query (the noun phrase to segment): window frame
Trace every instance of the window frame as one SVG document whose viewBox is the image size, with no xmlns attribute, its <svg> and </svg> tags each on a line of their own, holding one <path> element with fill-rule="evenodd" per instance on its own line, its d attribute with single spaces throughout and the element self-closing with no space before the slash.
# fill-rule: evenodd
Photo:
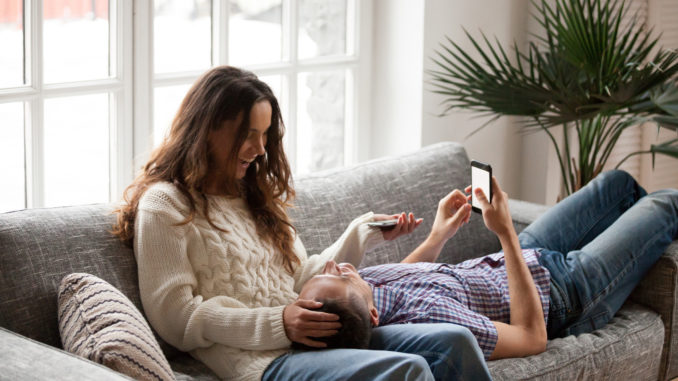
<svg viewBox="0 0 678 381">
<path fill-rule="evenodd" d="M 109 94 L 109 202 L 119 202 L 124 191 L 148 159 L 153 143 L 153 91 L 155 87 L 193 83 L 203 71 L 153 76 L 153 1 L 109 0 L 109 62 L 111 75 L 108 79 L 89 80 L 45 85 L 43 78 L 43 0 L 23 0 L 24 65 L 25 85 L 9 88 L 0 88 L 0 103 L 23 103 L 24 115 L 24 208 L 45 208 L 44 102 L 52 98 L 105 93 Z M 350 56 L 328 57 L 298 60 L 297 55 L 299 0 L 283 0 L 283 62 L 243 67 L 261 76 L 280 74 L 286 99 L 285 122 L 287 127 L 286 148 L 290 162 L 295 169 L 297 146 L 296 121 L 297 99 L 297 78 L 300 73 L 344 68 L 347 72 L 344 143 L 344 165 L 350 165 L 369 158 L 371 91 L 369 84 L 371 73 L 371 52 L 372 0 L 346 0 L 353 17 L 349 17 L 347 45 L 354 53 Z M 212 38 L 212 66 L 228 63 L 228 46 L 229 0 L 212 0 L 212 36 L 221 36 L 223 41 Z"/>
<path fill-rule="evenodd" d="M 369 131 L 358 126 L 369 126 L 371 93 L 368 85 L 370 74 L 370 55 L 372 0 L 347 0 L 347 6 L 354 18 L 349 17 L 347 45 L 354 54 L 350 56 L 327 57 L 299 60 L 297 56 L 299 0 L 282 0 L 283 8 L 282 62 L 241 66 L 259 76 L 280 75 L 282 79 L 282 90 L 286 101 L 283 112 L 286 117 L 286 151 L 294 173 L 296 173 L 298 145 L 296 109 L 297 111 L 297 79 L 298 73 L 338 69 L 346 69 L 347 74 L 346 87 L 347 100 L 344 112 L 346 116 L 344 135 L 344 165 L 350 165 L 369 158 Z M 204 71 L 186 72 L 175 74 L 154 74 L 153 49 L 153 1 L 134 3 L 134 77 L 134 169 L 140 168 L 147 162 L 153 143 L 153 106 L 154 88 L 193 83 Z M 229 0 L 212 0 L 212 66 L 228 64 L 229 42 Z"/>
<path fill-rule="evenodd" d="M 34 208 L 45 207 L 44 171 L 44 102 L 52 98 L 109 93 L 109 202 L 121 194 L 124 184 L 129 183 L 132 177 L 132 94 L 132 4 L 125 0 L 109 0 L 109 78 L 51 84 L 45 84 L 43 78 L 44 65 L 43 54 L 43 0 L 23 0 L 24 66 L 25 84 L 17 87 L 0 89 L 0 103 L 24 103 L 24 181 L 25 187 L 24 208 Z"/>
</svg>

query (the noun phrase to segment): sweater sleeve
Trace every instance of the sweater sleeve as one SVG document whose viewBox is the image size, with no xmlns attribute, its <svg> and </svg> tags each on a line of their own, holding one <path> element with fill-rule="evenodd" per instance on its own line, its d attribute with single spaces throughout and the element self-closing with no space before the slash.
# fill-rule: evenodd
<svg viewBox="0 0 678 381">
<path fill-rule="evenodd" d="M 191 224 L 175 226 L 185 219 L 185 214 L 168 207 L 161 213 L 158 208 L 146 209 L 140 207 L 136 215 L 134 249 L 138 267 L 140 295 L 144 310 L 151 324 L 162 338 L 180 350 L 185 351 L 208 347 L 215 343 L 248 350 L 264 350 L 285 348 L 291 344 L 285 333 L 282 319 L 284 306 L 249 308 L 235 299 L 225 296 L 218 296 L 205 300 L 197 291 L 198 283 L 188 258 L 188 247 L 185 233 L 191 228 Z"/>
<path fill-rule="evenodd" d="M 298 293 L 306 282 L 309 279 L 320 272 L 326 263 L 331 259 L 337 262 L 349 262 L 357 268 L 362 260 L 366 252 L 371 250 L 385 241 L 380 229 L 368 226 L 367 223 L 373 220 L 374 213 L 370 212 L 359 217 L 352 221 L 342 235 L 329 247 L 319 254 L 308 256 L 306 251 L 298 236 L 295 242 L 295 251 L 300 259 L 302 264 L 296 269 L 294 276 L 295 283 L 294 290 Z"/>
</svg>

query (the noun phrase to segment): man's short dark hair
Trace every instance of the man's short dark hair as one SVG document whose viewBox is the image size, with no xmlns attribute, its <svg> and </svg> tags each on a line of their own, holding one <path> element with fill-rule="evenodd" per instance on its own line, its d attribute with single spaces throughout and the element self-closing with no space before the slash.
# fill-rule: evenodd
<svg viewBox="0 0 678 381">
<path fill-rule="evenodd" d="M 368 348 L 371 336 L 371 324 L 370 313 L 364 300 L 355 294 L 351 294 L 348 298 L 344 299 L 331 298 L 316 300 L 323 303 L 323 306 L 314 310 L 335 314 L 339 316 L 339 321 L 342 325 L 337 334 L 326 337 L 312 338 L 313 340 L 323 342 L 327 344 L 327 349 L 332 348 L 345 348 L 364 349 Z M 322 349 L 311 347 L 295 342 L 291 345 L 293 349 L 312 350 Z"/>
</svg>

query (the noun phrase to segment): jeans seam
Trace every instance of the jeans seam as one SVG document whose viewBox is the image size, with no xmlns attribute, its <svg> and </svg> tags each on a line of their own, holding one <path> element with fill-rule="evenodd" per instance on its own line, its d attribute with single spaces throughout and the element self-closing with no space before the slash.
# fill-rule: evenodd
<svg viewBox="0 0 678 381">
<path fill-rule="evenodd" d="M 613 210 L 619 206 L 625 200 L 627 196 L 634 193 L 635 191 L 631 190 L 620 197 L 618 202 L 613 204 L 606 210 L 604 214 L 599 214 L 602 216 L 606 216 Z M 581 241 L 586 237 L 596 224 L 600 222 L 604 217 L 600 217 L 586 229 L 584 234 L 582 234 L 580 240 L 576 243 L 575 247 L 581 247 Z"/>
<path fill-rule="evenodd" d="M 551 278 L 551 282 L 555 288 L 556 288 L 560 295 L 560 298 L 565 305 L 565 309 L 568 313 L 572 308 L 572 306 L 566 292 L 555 282 Z M 565 316 L 567 315 L 566 313 Z"/>
<path fill-rule="evenodd" d="M 593 305 L 599 302 L 603 295 L 607 295 L 611 289 L 619 283 L 621 278 L 627 274 L 633 266 L 637 265 L 638 260 L 635 257 L 633 261 L 624 266 L 623 271 L 618 274 L 605 288 L 595 295 L 595 297 L 591 299 L 591 302 L 587 304 L 586 308 L 582 308 L 582 312 L 592 305 Z M 651 240 L 648 240 L 641 250 L 642 251 L 646 250 L 649 245 L 653 244 L 664 234 L 666 229 L 659 231 L 653 236 Z"/>
</svg>

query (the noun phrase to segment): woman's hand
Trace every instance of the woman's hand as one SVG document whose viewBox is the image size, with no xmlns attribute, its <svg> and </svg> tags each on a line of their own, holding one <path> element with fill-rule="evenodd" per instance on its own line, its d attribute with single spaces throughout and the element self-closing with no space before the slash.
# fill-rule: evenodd
<svg viewBox="0 0 678 381">
<path fill-rule="evenodd" d="M 482 209 L 482 214 L 486 227 L 492 231 L 500 238 L 509 234 L 516 234 L 514 229 L 508 205 L 508 195 L 501 190 L 496 177 L 492 176 L 491 182 L 492 190 L 492 202 L 490 203 L 481 188 L 475 188 L 476 197 L 480 204 Z M 469 194 L 471 190 L 469 186 L 465 191 Z"/>
<path fill-rule="evenodd" d="M 386 240 L 394 240 L 400 236 L 412 233 L 423 221 L 423 219 L 415 219 L 414 214 L 410 212 L 408 216 L 404 213 L 391 215 L 375 214 L 373 218 L 374 221 L 381 221 L 397 219 L 398 221 L 396 225 L 392 227 L 381 228 L 383 237 Z"/>
<path fill-rule="evenodd" d="M 304 344 L 310 347 L 323 348 L 328 344 L 318 341 L 312 340 L 312 338 L 332 336 L 337 333 L 341 326 L 338 315 L 317 311 L 311 311 L 322 306 L 322 303 L 310 300 L 299 299 L 293 303 L 286 306 L 283 311 L 283 323 L 287 337 L 292 341 Z"/>
<path fill-rule="evenodd" d="M 468 203 L 470 196 L 467 196 L 459 190 L 455 189 L 443 198 L 439 203 L 435 219 L 432 228 L 430 237 L 437 242 L 444 243 L 455 235 L 459 228 L 469 221 L 471 213 L 471 207 Z"/>
</svg>

